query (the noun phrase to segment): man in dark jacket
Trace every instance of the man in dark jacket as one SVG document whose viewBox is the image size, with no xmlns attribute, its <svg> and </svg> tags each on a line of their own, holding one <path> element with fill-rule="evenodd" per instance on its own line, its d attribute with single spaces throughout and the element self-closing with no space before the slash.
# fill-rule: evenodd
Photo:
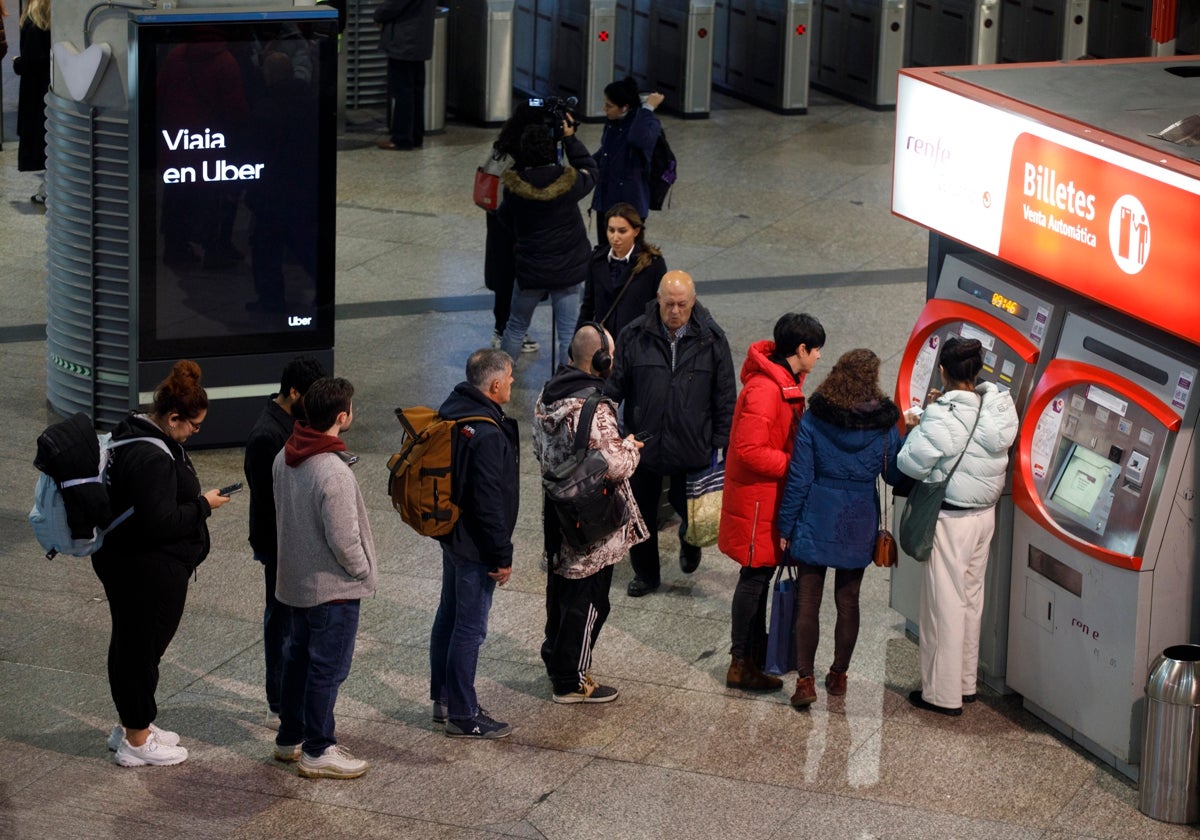
<svg viewBox="0 0 1200 840">
<path fill-rule="evenodd" d="M 624 401 L 624 418 L 628 432 L 649 434 L 631 485 L 638 506 L 650 529 L 649 539 L 629 549 L 635 576 L 626 589 L 629 596 L 640 597 L 656 590 L 661 584 L 656 515 L 663 479 L 669 479 L 668 501 L 681 517 L 679 563 L 685 574 L 697 569 L 702 550 L 682 541 L 688 525 L 685 492 L 686 472 L 709 466 L 715 451 L 727 447 L 736 399 L 734 368 L 727 338 L 705 307 L 697 303 L 694 282 L 686 272 L 672 270 L 664 275 L 655 301 L 647 305 L 645 314 L 631 322 L 618 336 L 614 375 L 610 381 L 610 393 Z"/>
<path fill-rule="evenodd" d="M 276 456 L 291 435 L 299 412 L 302 408 L 301 399 L 313 382 L 327 375 L 319 361 L 307 356 L 298 356 L 290 361 L 282 371 L 279 392 L 269 397 L 246 442 L 243 467 L 249 492 L 249 538 L 254 558 L 263 564 L 265 591 L 263 621 L 266 695 L 270 712 L 278 714 L 280 710 L 280 690 L 283 668 L 283 658 L 291 622 L 290 609 L 275 599 L 278 553 L 272 466 Z"/>
<path fill-rule="evenodd" d="M 378 148 L 390 150 L 413 150 L 423 146 L 424 118 L 425 62 L 432 57 L 436 0 L 384 0 L 375 10 L 372 18 L 380 27 L 380 47 L 387 56 L 388 87 L 391 115 L 390 136 L 377 141 Z"/>
<path fill-rule="evenodd" d="M 516 421 L 506 416 L 502 407 L 511 399 L 512 358 L 502 350 L 484 349 L 473 352 L 466 365 L 466 381 L 458 384 L 438 411 L 447 420 L 483 415 L 492 421 L 459 423 L 452 458 L 454 500 L 462 512 L 451 533 L 441 539 L 443 557 L 441 598 L 432 628 L 430 645 L 431 689 L 434 723 L 444 723 L 446 736 L 496 739 L 511 735 L 511 725 L 491 719 L 479 706 L 474 686 L 479 651 L 486 636 L 489 610 L 496 585 L 504 585 L 510 577 L 513 551 L 512 536 L 517 519 L 519 495 L 519 437 Z"/>
<path fill-rule="evenodd" d="M 514 235 L 516 277 L 509 320 L 503 334 L 501 348 L 513 358 L 518 356 L 536 306 L 547 294 L 551 297 L 557 334 L 557 360 L 565 362 L 578 315 L 581 291 L 591 249 L 578 203 L 595 187 L 596 163 L 582 142 L 575 137 L 575 127 L 569 120 L 562 123 L 562 145 L 569 165 L 559 165 L 553 128 L 546 122 L 527 126 L 522 135 L 520 169 L 507 171 L 502 177 L 504 192 L 496 218 Z"/>
</svg>

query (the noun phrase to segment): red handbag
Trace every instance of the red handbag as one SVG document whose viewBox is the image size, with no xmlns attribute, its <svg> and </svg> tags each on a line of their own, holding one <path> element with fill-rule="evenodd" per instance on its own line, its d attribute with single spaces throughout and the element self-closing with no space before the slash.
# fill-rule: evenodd
<svg viewBox="0 0 1200 840">
<path fill-rule="evenodd" d="M 473 199 L 476 205 L 486 210 L 495 210 L 498 205 L 499 183 L 499 176 L 488 172 L 482 167 L 478 167 L 475 174 L 473 193 Z"/>
<path fill-rule="evenodd" d="M 512 164 L 510 159 L 506 154 L 496 157 L 495 153 L 489 153 L 488 157 L 483 165 L 478 167 L 475 174 L 473 190 L 473 199 L 475 204 L 484 210 L 493 211 L 497 209 L 499 200 L 500 175 Z"/>
</svg>

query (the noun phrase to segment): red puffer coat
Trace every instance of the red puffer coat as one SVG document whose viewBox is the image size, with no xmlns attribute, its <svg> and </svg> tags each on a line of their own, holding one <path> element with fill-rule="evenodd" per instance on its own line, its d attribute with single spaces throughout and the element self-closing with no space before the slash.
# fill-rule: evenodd
<svg viewBox="0 0 1200 840">
<path fill-rule="evenodd" d="M 726 467 L 718 546 L 721 551 L 742 565 L 761 567 L 777 565 L 783 556 L 774 522 L 785 482 L 797 424 L 804 410 L 803 375 L 796 382 L 789 369 L 769 359 L 775 348 L 774 341 L 760 341 L 750 346 L 741 371 L 742 390 L 737 399 L 726 457 Z"/>
</svg>

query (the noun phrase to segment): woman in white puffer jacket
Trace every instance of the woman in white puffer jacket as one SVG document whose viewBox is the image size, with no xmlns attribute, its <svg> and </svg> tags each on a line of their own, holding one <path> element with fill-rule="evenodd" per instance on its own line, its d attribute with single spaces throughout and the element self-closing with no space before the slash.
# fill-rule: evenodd
<svg viewBox="0 0 1200 840">
<path fill-rule="evenodd" d="M 944 390 L 930 392 L 934 398 L 907 436 L 896 461 L 903 472 L 918 481 L 933 482 L 944 480 L 962 453 L 962 459 L 949 482 L 936 528 L 931 558 L 925 565 L 922 583 L 919 623 L 922 688 L 909 694 L 910 703 L 919 708 L 953 716 L 961 714 L 962 703 L 974 702 L 985 575 L 995 523 L 995 506 L 1004 487 L 1010 448 L 1017 435 L 1018 419 L 1010 393 L 989 382 L 974 384 L 983 364 L 982 344 L 977 340 L 951 337 L 944 342 L 939 361 Z"/>
</svg>

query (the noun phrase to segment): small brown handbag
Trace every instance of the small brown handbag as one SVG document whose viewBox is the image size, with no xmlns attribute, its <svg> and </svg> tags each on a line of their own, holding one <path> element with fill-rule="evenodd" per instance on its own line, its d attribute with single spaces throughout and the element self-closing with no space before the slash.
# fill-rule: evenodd
<svg viewBox="0 0 1200 840">
<path fill-rule="evenodd" d="M 881 500 L 882 526 L 877 532 L 873 550 L 873 564 L 880 567 L 893 567 L 897 565 L 898 558 L 897 545 L 895 538 L 888 528 L 888 518 L 887 509 L 888 501 L 885 493 Z M 887 451 L 885 447 L 884 472 L 887 468 Z"/>
</svg>

